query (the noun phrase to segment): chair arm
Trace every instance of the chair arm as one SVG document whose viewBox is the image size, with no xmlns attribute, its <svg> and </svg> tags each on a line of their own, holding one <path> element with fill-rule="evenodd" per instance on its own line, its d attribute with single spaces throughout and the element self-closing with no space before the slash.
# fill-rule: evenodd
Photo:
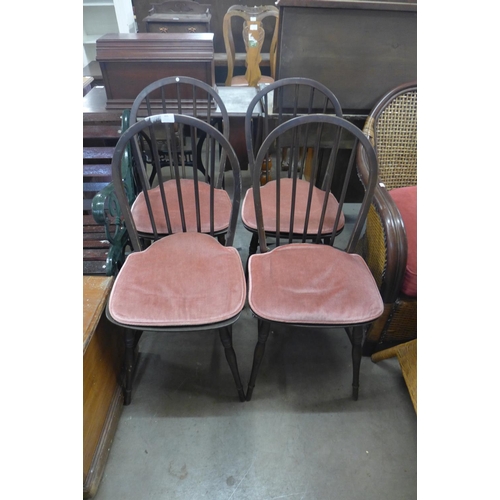
<svg viewBox="0 0 500 500">
<path fill-rule="evenodd" d="M 376 188 L 366 223 L 365 246 L 365 258 L 379 287 L 383 299 L 386 304 L 394 302 L 399 295 L 403 281 L 407 260 L 408 247 L 405 227 L 399 210 L 384 185 L 380 183 Z M 367 164 L 361 147 L 357 156 L 357 164 L 358 172 L 361 182 L 365 185 L 368 175 Z"/>
</svg>

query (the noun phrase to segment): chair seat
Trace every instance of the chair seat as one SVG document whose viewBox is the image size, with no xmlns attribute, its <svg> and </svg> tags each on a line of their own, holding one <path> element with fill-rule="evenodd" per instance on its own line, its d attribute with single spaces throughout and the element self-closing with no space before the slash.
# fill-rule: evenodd
<svg viewBox="0 0 500 500">
<path fill-rule="evenodd" d="M 264 184 L 260 189 L 265 231 L 273 233 L 276 231 L 276 180 Z M 308 181 L 297 179 L 296 204 L 294 218 L 294 234 L 303 234 L 309 185 Z M 292 195 L 292 179 L 286 178 L 280 180 L 280 232 L 288 233 L 290 225 L 290 210 Z M 325 192 L 314 186 L 313 190 L 307 234 L 316 234 L 318 230 Z M 242 220 L 246 227 L 252 230 L 257 230 L 254 202 L 253 190 L 251 187 L 246 193 L 242 206 Z M 330 192 L 322 232 L 322 234 L 331 234 L 338 209 L 338 202 Z M 344 213 L 341 213 L 338 228 L 339 230 L 343 228 L 345 223 Z"/>
<path fill-rule="evenodd" d="M 288 323 L 305 324 L 349 325 L 366 323 L 378 318 L 383 312 L 383 302 L 373 276 L 361 256 L 344 252 L 328 245 L 299 243 L 278 247 L 267 253 L 252 255 L 249 259 L 249 305 L 254 313 L 265 320 Z"/>
<path fill-rule="evenodd" d="M 109 301 L 109 314 L 118 322 L 126 325 L 164 327 L 200 325 L 225 321 L 238 315 L 245 303 L 246 287 L 244 274 L 240 256 L 235 248 L 222 246 L 217 240 L 208 235 L 200 233 L 177 233 L 158 240 L 145 250 L 130 254 L 115 280 Z"/>
<path fill-rule="evenodd" d="M 232 205 L 228 193 L 222 189 L 214 189 L 214 231 L 219 232 L 227 230 L 229 223 Z M 181 191 L 187 231 L 197 231 L 196 211 L 194 181 L 190 179 L 180 179 Z M 183 230 L 181 222 L 176 182 L 175 180 L 170 180 L 163 183 L 166 195 L 168 211 L 173 233 L 182 232 Z M 144 194 L 140 192 L 131 208 L 134 221 L 138 231 L 144 233 L 153 233 Z M 157 186 L 148 191 L 153 211 L 158 234 L 169 234 L 162 203 L 160 187 Z M 201 232 L 210 233 L 210 186 L 200 180 L 199 184 Z"/>
<path fill-rule="evenodd" d="M 407 187 L 392 189 L 389 193 L 398 208 L 404 223 L 407 237 L 408 247 L 407 262 L 401 290 L 404 294 L 410 297 L 417 297 L 417 186 L 409 186 Z"/>
</svg>

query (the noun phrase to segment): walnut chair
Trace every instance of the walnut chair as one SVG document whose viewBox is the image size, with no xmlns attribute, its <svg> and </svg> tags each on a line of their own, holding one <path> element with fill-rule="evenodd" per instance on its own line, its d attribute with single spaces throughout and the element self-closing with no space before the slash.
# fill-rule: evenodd
<svg viewBox="0 0 500 500">
<path fill-rule="evenodd" d="M 379 288 L 384 302 L 384 314 L 369 328 L 362 353 L 368 355 L 417 338 L 417 82 L 410 82 L 397 87 L 386 94 L 373 109 L 366 121 L 363 131 L 376 150 L 379 166 L 379 179 L 367 218 L 367 228 L 364 242 L 366 259 Z M 365 184 L 368 172 L 365 156 L 360 153 L 356 164 L 361 179 Z"/>
<path fill-rule="evenodd" d="M 278 176 L 284 176 L 281 186 L 280 210 L 283 214 L 287 210 L 291 200 L 292 173 L 288 165 L 288 155 L 290 142 L 293 138 L 290 134 L 280 138 L 279 146 L 282 150 L 281 161 L 273 166 L 269 155 L 260 166 L 254 159 L 261 142 L 273 128 L 298 115 L 307 115 L 317 112 L 342 116 L 341 104 L 331 90 L 319 82 L 306 78 L 286 78 L 275 82 L 262 88 L 251 101 L 248 107 L 245 120 L 245 135 L 250 172 L 255 169 L 261 171 L 261 195 L 266 235 L 275 237 L 274 225 L 276 218 L 276 207 L 275 186 Z M 295 221 L 298 227 L 294 234 L 299 231 L 306 215 L 309 191 L 314 192 L 311 210 L 308 221 L 308 238 L 315 238 L 319 222 L 320 207 L 314 205 L 320 201 L 326 178 L 319 168 L 311 178 L 311 165 L 315 157 L 319 157 L 323 152 L 316 143 L 298 152 L 301 167 L 298 172 L 295 213 Z M 242 207 L 242 222 L 245 228 L 252 233 L 249 249 L 249 255 L 255 254 L 258 247 L 258 230 L 254 207 L 253 189 L 249 189 L 245 195 Z M 338 203 L 334 196 L 330 193 L 327 213 L 328 221 L 323 224 L 322 238 L 330 238 Z M 281 235 L 286 235 L 289 227 L 289 221 L 283 218 L 280 230 Z M 341 231 L 344 225 L 344 216 L 341 215 L 337 231 Z M 260 105 L 261 117 L 253 118 L 255 109 Z"/>
<path fill-rule="evenodd" d="M 229 118 L 225 105 L 215 89 L 204 82 L 193 78 L 180 76 L 163 78 L 150 84 L 140 92 L 134 101 L 130 113 L 130 124 L 143 118 L 158 113 L 171 113 L 191 115 L 219 128 L 225 137 L 229 139 Z M 205 177 L 205 181 L 209 181 L 205 163 L 209 162 L 207 155 L 209 150 L 203 148 L 205 137 L 204 132 L 200 129 L 195 137 L 189 137 L 189 127 L 177 127 L 175 134 L 181 170 L 184 197 L 192 197 L 194 192 L 192 168 L 194 155 L 197 157 L 197 168 Z M 228 195 L 224 189 L 224 177 L 225 161 L 223 158 L 215 172 L 215 216 L 218 234 L 222 242 L 229 225 L 228 215 L 231 209 L 231 203 Z M 145 164 L 150 174 L 149 183 L 153 184 L 157 169 L 153 168 L 154 156 L 152 152 L 156 149 L 159 154 L 160 166 L 172 169 L 172 165 L 166 149 L 166 143 L 159 138 L 144 131 L 140 135 Z M 144 197 L 139 195 L 132 208 L 133 214 L 142 218 L 147 211 Z M 201 202 L 201 211 L 205 214 L 204 219 L 208 220 L 208 196 L 202 195 Z M 161 211 L 161 199 L 157 186 L 157 195 L 150 200 L 153 205 L 152 209 Z M 169 179 L 165 181 L 165 188 L 175 193 L 175 185 L 171 174 Z M 156 130 L 152 129 L 150 133 L 154 134 Z M 180 229 L 173 227 L 174 232 Z M 148 237 L 144 232 L 142 237 Z"/>
<path fill-rule="evenodd" d="M 227 58 L 228 72 L 225 86 L 256 86 L 260 84 L 273 82 L 275 78 L 279 9 L 273 6 L 258 6 L 253 7 L 242 5 L 232 5 L 223 17 L 223 35 Z M 243 18 L 243 28 L 238 35 L 242 37 L 245 50 L 245 60 L 246 72 L 244 76 L 234 76 L 234 72 L 236 57 L 236 51 L 233 30 L 242 26 L 235 21 Z M 269 60 L 271 76 L 262 76 L 260 68 L 262 60 L 262 48 L 265 41 L 266 31 L 262 23 L 264 18 L 274 18 L 274 28 L 272 32 L 269 49 Z"/>
<path fill-rule="evenodd" d="M 148 331 L 168 333 L 174 331 L 186 332 L 186 342 L 189 342 L 189 332 L 196 330 L 218 330 L 241 402 L 245 397 L 232 344 L 232 325 L 237 319 L 246 301 L 246 284 L 241 259 L 233 244 L 241 194 L 240 166 L 233 149 L 224 135 L 213 126 L 197 118 L 179 114 L 161 114 L 147 117 L 131 126 L 121 136 L 116 146 L 112 162 L 113 181 L 122 216 L 121 224 L 126 226 L 133 250 L 117 274 L 105 312 L 110 320 L 126 329 L 125 404 L 130 404 L 134 366 L 134 351 L 138 338 L 137 332 Z M 195 175 L 191 182 L 186 183 L 181 174 L 182 166 L 179 160 L 179 145 L 175 140 L 176 129 L 187 125 L 192 138 L 203 132 L 206 136 L 204 147 L 208 152 L 209 183 Z M 157 188 L 151 188 L 145 173 L 145 166 L 140 139 L 144 131 L 151 137 L 162 138 L 172 165 L 173 178 L 170 184 L 164 183 L 157 150 L 153 152 L 159 183 Z M 225 216 L 229 222 L 225 246 L 214 237 L 220 229 L 216 207 L 217 201 L 215 183 L 217 162 L 228 159 L 231 168 L 232 186 L 230 213 Z M 140 182 L 140 188 L 146 210 L 138 214 L 129 205 L 121 175 L 121 159 L 129 144 L 131 147 L 135 172 Z M 142 237 L 153 234 L 153 242 L 147 245 Z M 198 173 L 195 154 L 193 171 Z M 208 213 L 203 212 L 203 205 L 210 207 Z"/>
<path fill-rule="evenodd" d="M 295 138 L 290 147 L 290 179 L 283 183 L 278 177 L 275 186 L 277 200 L 282 187 L 291 190 L 291 201 L 286 214 L 280 214 L 275 223 L 275 246 L 272 250 L 267 244 L 263 202 L 260 185 L 260 172 L 255 168 L 252 174 L 255 213 L 257 221 L 260 252 L 248 257 L 248 304 L 258 321 L 258 339 L 255 349 L 252 370 L 247 392 L 247 402 L 251 399 L 268 336 L 273 324 L 295 325 L 309 328 L 312 336 L 320 328 L 345 328 L 352 345 L 353 381 L 352 397 L 358 399 L 362 342 L 366 327 L 383 313 L 383 303 L 376 282 L 362 257 L 354 252 L 361 234 L 377 181 L 377 161 L 374 149 L 368 140 L 356 126 L 341 117 L 323 114 L 313 114 L 293 118 L 274 129 L 265 139 L 256 156 L 256 163 L 262 162 L 272 150 L 280 155 L 279 140 L 288 134 Z M 296 238 L 299 229 L 294 210 L 298 192 L 300 166 L 298 150 L 319 142 L 327 159 L 325 190 L 321 193 L 310 190 L 300 238 Z M 347 243 L 334 246 L 349 185 L 349 177 L 353 169 L 357 142 L 366 154 L 368 173 L 366 188 Z M 333 181 L 339 141 L 353 141 L 355 147 L 352 152 L 333 221 L 328 219 L 327 212 Z M 313 198 L 317 198 L 320 215 L 314 242 L 306 242 L 308 234 L 308 215 L 313 204 Z M 285 238 L 281 236 L 280 216 L 290 222 Z M 323 238 L 323 225 L 332 223 L 328 233 L 333 235 L 326 244 Z M 320 166 L 317 156 L 312 165 L 313 177 Z M 277 203 L 277 213 L 281 206 Z"/>
</svg>

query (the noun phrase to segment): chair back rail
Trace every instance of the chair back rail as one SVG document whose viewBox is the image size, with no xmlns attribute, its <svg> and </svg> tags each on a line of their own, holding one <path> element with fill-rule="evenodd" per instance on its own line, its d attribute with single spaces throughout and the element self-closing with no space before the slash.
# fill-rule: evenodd
<svg viewBox="0 0 500 500">
<path fill-rule="evenodd" d="M 365 193 L 348 242 L 345 249 L 348 252 L 354 252 L 363 228 L 368 210 L 370 206 L 377 180 L 377 161 L 374 149 L 366 136 L 354 125 L 341 117 L 323 114 L 311 114 L 311 115 L 295 117 L 279 125 L 266 137 L 257 154 L 255 161 L 258 165 L 275 152 L 279 163 L 280 145 L 280 138 L 290 133 L 293 138 L 290 147 L 290 157 L 289 178 L 291 182 L 291 201 L 288 205 L 281 202 L 281 187 L 285 181 L 276 176 L 276 247 L 282 243 L 280 224 L 282 216 L 288 216 L 290 221 L 286 242 L 291 243 L 295 239 L 299 238 L 304 242 L 310 234 L 308 227 L 310 211 L 312 204 L 313 195 L 318 196 L 318 191 L 313 192 L 313 187 L 316 180 L 314 174 L 309 180 L 306 214 L 301 231 L 298 233 L 295 217 L 298 194 L 297 187 L 300 180 L 302 168 L 300 150 L 312 142 L 320 145 L 321 154 L 315 155 L 312 171 L 317 172 L 320 167 L 320 158 L 324 159 L 322 163 L 327 163 L 324 175 L 324 190 L 319 192 L 322 196 L 320 220 L 315 237 L 316 244 L 322 242 L 325 217 L 332 190 L 338 150 L 340 142 L 348 136 L 355 142 L 342 183 L 338 205 L 334 220 L 329 243 L 333 245 L 339 229 L 339 223 L 346 197 L 351 173 L 354 167 L 358 146 L 364 150 L 369 168 L 368 182 L 365 186 Z M 255 168 L 252 174 L 252 182 L 259 241 L 261 253 L 269 250 L 266 240 L 260 184 L 260 172 Z M 289 207 L 289 214 L 282 214 L 284 207 Z M 315 131 L 314 138 L 309 135 L 311 130 Z"/>
<path fill-rule="evenodd" d="M 208 191 L 209 203 L 208 228 L 207 232 L 213 236 L 217 235 L 214 222 L 216 182 L 218 178 L 217 171 L 228 158 L 232 175 L 232 192 L 231 209 L 226 236 L 226 245 L 232 245 L 235 231 L 241 195 L 241 180 L 239 163 L 234 151 L 227 138 L 213 126 L 196 117 L 169 113 L 149 116 L 129 127 L 118 141 L 112 163 L 113 181 L 125 224 L 129 233 L 133 250 L 138 251 L 144 247 L 143 237 L 147 237 L 138 229 L 128 202 L 121 178 L 121 159 L 130 143 L 132 147 L 133 167 L 138 176 L 140 193 L 144 198 L 151 231 L 154 241 L 177 230 L 184 232 L 191 230 L 202 232 L 203 213 L 200 198 Z M 193 155 L 193 171 L 192 180 L 187 187 L 194 192 L 183 191 L 183 170 L 181 150 L 175 131 L 182 127 L 186 127 L 192 140 L 203 134 L 206 138 L 203 146 L 208 162 L 206 166 L 206 175 L 200 179 L 197 155 Z M 158 179 L 158 185 L 155 193 L 149 182 L 143 147 L 141 140 L 145 135 L 151 138 L 152 152 L 152 167 Z M 169 176 L 162 172 L 160 154 L 167 156 L 170 165 Z M 188 226 L 189 210 L 195 213 L 195 227 Z M 194 206 L 186 206 L 185 195 L 194 200 Z M 175 184 L 175 189 L 168 191 L 166 184 L 167 180 Z M 180 221 L 172 221 L 174 211 L 180 217 Z M 162 203 L 153 203 L 153 196 L 160 197 Z M 180 230 L 173 227 L 180 222 Z M 161 141 L 161 152 L 159 147 Z"/>
</svg>

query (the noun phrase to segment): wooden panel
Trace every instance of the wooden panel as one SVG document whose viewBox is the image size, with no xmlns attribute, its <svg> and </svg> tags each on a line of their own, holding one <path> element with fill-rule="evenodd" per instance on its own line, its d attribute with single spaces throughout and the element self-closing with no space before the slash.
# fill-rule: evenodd
<svg viewBox="0 0 500 500">
<path fill-rule="evenodd" d="M 416 2 L 404 2 L 328 1 L 280 0 L 277 4 L 280 9 L 280 25 L 277 60 L 277 78 L 297 76 L 313 78 L 328 86 L 338 98 L 345 113 L 366 114 L 387 91 L 400 84 L 417 79 L 417 11 Z"/>
<path fill-rule="evenodd" d="M 95 494 L 101 478 L 109 449 L 122 408 L 123 400 L 121 388 L 118 382 L 123 356 L 123 338 L 121 329 L 109 322 L 106 318 L 104 312 L 106 301 L 114 279 L 107 277 L 84 276 L 83 281 L 83 476 L 84 496 L 89 497 Z"/>
</svg>

